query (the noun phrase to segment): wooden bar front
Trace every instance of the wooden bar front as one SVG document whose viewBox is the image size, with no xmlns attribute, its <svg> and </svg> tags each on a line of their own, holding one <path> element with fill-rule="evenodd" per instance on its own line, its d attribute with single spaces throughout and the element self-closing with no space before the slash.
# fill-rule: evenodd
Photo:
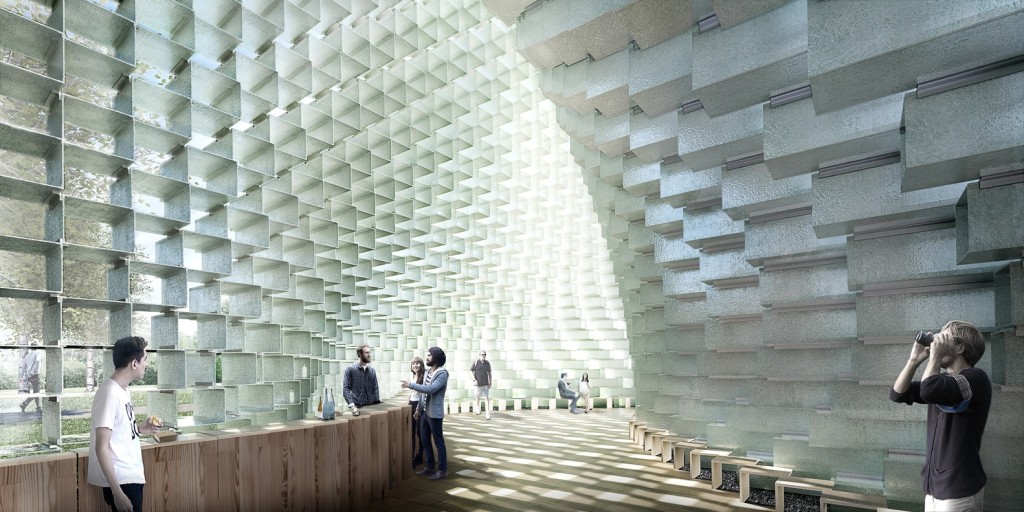
<svg viewBox="0 0 1024 512">
<path fill-rule="evenodd" d="M 241 430 L 220 430 L 180 436 L 178 440 L 162 444 L 145 443 L 142 448 L 147 483 L 144 490 L 144 509 L 148 511 L 282 511 L 359 510 L 397 486 L 404 479 L 411 477 L 411 415 L 409 406 L 383 404 L 364 408 L 360 417 L 345 416 L 334 421 L 306 420 Z M 103 501 L 101 489 L 87 484 L 88 448 L 73 452 L 11 460 L 0 463 L 0 510 L 105 512 L 110 509 Z"/>
</svg>

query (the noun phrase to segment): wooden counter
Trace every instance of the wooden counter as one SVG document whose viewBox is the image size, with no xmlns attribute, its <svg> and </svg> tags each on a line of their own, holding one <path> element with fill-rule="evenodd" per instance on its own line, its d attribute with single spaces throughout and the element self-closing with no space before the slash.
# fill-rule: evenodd
<svg viewBox="0 0 1024 512">
<path fill-rule="evenodd" d="M 270 511 L 359 510 L 411 476 L 411 409 L 405 404 L 383 404 L 362 408 L 360 417 L 343 416 L 333 421 L 304 420 L 263 427 L 222 430 L 180 435 L 176 441 L 158 444 L 144 440 L 142 451 L 147 482 L 144 492 L 144 509 L 148 512 L 171 511 Z M 88 448 L 72 452 L 10 460 L 0 463 L 0 510 L 109 512 L 99 487 L 87 485 Z"/>
</svg>

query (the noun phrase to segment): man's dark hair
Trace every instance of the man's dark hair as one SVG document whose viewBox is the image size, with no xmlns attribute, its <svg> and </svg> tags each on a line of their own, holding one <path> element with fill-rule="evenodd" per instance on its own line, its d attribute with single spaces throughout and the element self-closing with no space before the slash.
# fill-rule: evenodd
<svg viewBox="0 0 1024 512">
<path fill-rule="evenodd" d="M 560 374 L 560 378 L 565 378 L 567 376 L 567 372 L 563 372 Z"/>
<path fill-rule="evenodd" d="M 441 348 L 435 346 L 428 349 L 429 354 L 432 356 L 432 360 L 437 367 L 444 366 L 446 362 L 446 356 L 444 352 Z"/>
<path fill-rule="evenodd" d="M 143 337 L 133 336 L 118 339 L 113 346 L 113 359 L 115 370 L 126 367 L 133 361 L 140 361 L 144 355 L 148 343 Z"/>
</svg>

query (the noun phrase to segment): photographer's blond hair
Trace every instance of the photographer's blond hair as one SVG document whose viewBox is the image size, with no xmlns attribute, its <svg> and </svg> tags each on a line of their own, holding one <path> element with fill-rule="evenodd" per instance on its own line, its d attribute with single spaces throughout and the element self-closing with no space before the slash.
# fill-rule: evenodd
<svg viewBox="0 0 1024 512">
<path fill-rule="evenodd" d="M 983 336 L 977 328 L 972 324 L 968 322 L 960 320 L 955 320 L 947 323 L 942 329 L 948 328 L 953 337 L 955 342 L 961 343 L 964 347 L 963 357 L 967 363 L 972 367 L 980 360 L 985 351 L 985 341 Z"/>
</svg>

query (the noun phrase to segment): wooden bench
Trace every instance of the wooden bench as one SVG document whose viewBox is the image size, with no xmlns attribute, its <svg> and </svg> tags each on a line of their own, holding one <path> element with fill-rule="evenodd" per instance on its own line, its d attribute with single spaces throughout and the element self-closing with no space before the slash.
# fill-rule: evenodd
<svg viewBox="0 0 1024 512">
<path fill-rule="evenodd" d="M 832 489 L 826 489 L 821 493 L 820 504 L 820 508 L 821 512 L 827 512 L 829 505 L 836 505 L 846 507 L 870 510 L 874 512 L 887 506 L 887 502 L 885 497 L 881 495 L 872 495 L 843 491 L 839 491 Z"/>
<path fill-rule="evenodd" d="M 631 419 L 629 422 L 629 437 L 631 441 L 635 441 L 637 433 L 639 427 L 646 425 L 646 422 L 639 421 L 635 419 Z"/>
<path fill-rule="evenodd" d="M 702 457 L 711 457 L 730 456 L 732 452 L 729 450 L 701 448 L 689 450 L 690 471 L 690 478 L 695 480 L 699 476 L 701 469 L 701 463 Z"/>
<path fill-rule="evenodd" d="M 775 483 L 776 512 L 784 512 L 785 506 L 784 502 L 786 489 L 798 489 L 820 493 L 826 490 L 834 488 L 834 482 L 827 480 L 797 477 L 791 477 L 779 478 Z"/>
<path fill-rule="evenodd" d="M 673 455 L 673 468 L 680 470 L 684 468 L 687 464 L 689 452 L 694 449 L 699 449 L 706 448 L 706 443 L 692 440 L 675 442 L 672 449 Z"/>
<path fill-rule="evenodd" d="M 791 476 L 793 469 L 771 466 L 744 466 L 739 469 L 738 475 L 740 491 L 739 492 L 739 502 L 746 502 L 750 495 L 750 476 L 754 475 L 767 476 L 773 476 L 781 478 Z"/>
<path fill-rule="evenodd" d="M 644 431 L 644 435 L 642 441 L 642 449 L 650 454 L 653 450 L 655 436 L 665 436 L 671 434 L 667 431 L 662 429 L 652 429 Z"/>
<path fill-rule="evenodd" d="M 723 484 L 723 466 L 727 465 L 732 466 L 753 466 L 759 463 L 759 459 L 745 457 L 729 456 L 719 456 L 712 459 L 711 463 L 712 481 L 712 489 L 717 489 Z"/>
</svg>

